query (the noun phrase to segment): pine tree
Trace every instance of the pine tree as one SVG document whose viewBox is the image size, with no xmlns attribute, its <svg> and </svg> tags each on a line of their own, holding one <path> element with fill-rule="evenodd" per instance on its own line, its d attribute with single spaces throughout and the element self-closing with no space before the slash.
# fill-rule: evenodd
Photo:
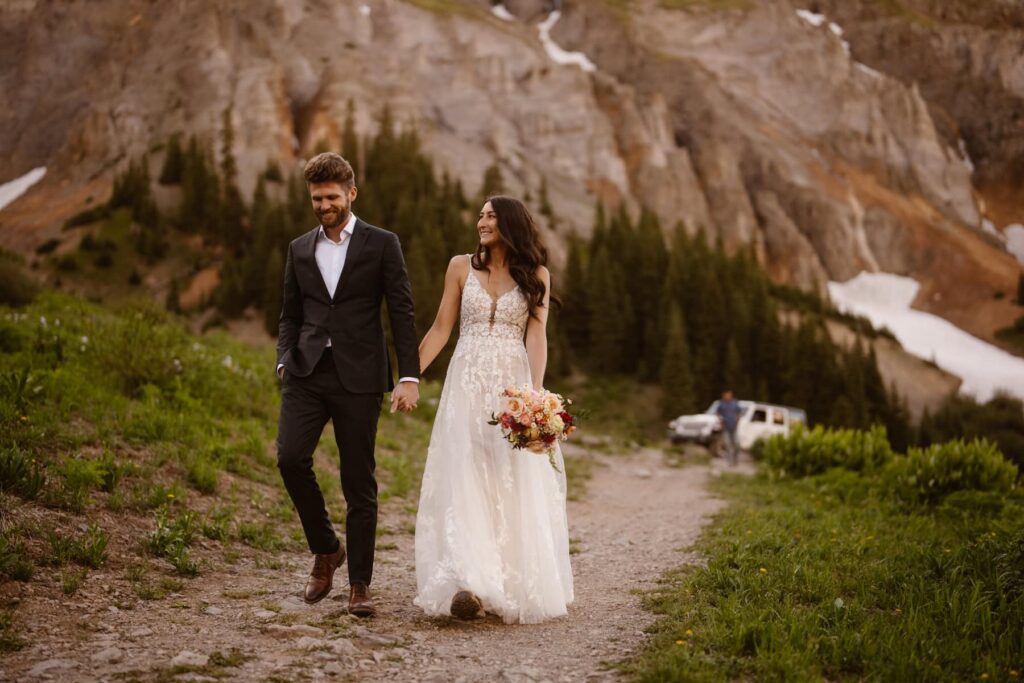
<svg viewBox="0 0 1024 683">
<path fill-rule="evenodd" d="M 492 163 L 484 172 L 482 184 L 479 194 L 481 204 L 489 197 L 505 192 L 504 180 L 500 169 L 496 163 Z"/>
<path fill-rule="evenodd" d="M 591 318 L 590 295 L 587 286 L 588 281 L 586 255 L 584 241 L 574 233 L 569 239 L 563 289 L 563 307 L 561 315 L 562 328 L 575 357 L 584 356 L 589 347 Z"/>
<path fill-rule="evenodd" d="M 730 339 L 726 347 L 726 351 L 724 355 L 723 378 L 722 388 L 732 390 L 737 397 L 744 398 L 749 397 L 752 393 L 749 387 L 749 383 L 743 371 L 742 360 L 735 340 Z"/>
<path fill-rule="evenodd" d="M 220 205 L 219 227 L 221 231 L 220 240 L 237 251 L 241 248 L 240 244 L 245 232 L 244 224 L 246 212 L 244 202 L 237 184 L 237 166 L 234 155 L 233 107 L 229 106 L 223 113 L 221 137 L 221 165 L 220 170 L 223 190 Z"/>
<path fill-rule="evenodd" d="M 627 360 L 624 356 L 631 355 L 627 336 L 631 315 L 629 300 L 621 296 L 624 278 L 617 262 L 610 258 L 608 251 L 602 248 L 594 256 L 590 264 L 587 280 L 587 288 L 591 300 L 589 334 L 590 341 L 589 356 L 590 364 L 599 371 L 607 373 L 622 372 Z"/>
<path fill-rule="evenodd" d="M 169 287 L 165 303 L 165 306 L 167 310 L 173 313 L 181 313 L 180 294 L 180 285 L 177 278 L 172 278 Z"/>
<path fill-rule="evenodd" d="M 341 154 L 355 167 L 362 167 L 359 163 L 359 140 L 356 127 L 355 110 L 354 102 L 350 99 L 347 103 L 346 109 L 346 113 L 341 140 Z"/>
<path fill-rule="evenodd" d="M 283 257 L 280 251 L 271 251 L 267 261 L 266 276 L 267 282 L 262 303 L 265 329 L 271 336 L 277 336 L 279 329 L 279 323 L 282 304 L 283 282 L 284 278 Z"/>
<path fill-rule="evenodd" d="M 184 163 L 184 157 L 179 134 L 175 133 L 170 139 L 168 143 L 166 155 L 159 179 L 159 183 L 163 185 L 175 185 L 181 183 Z"/>
<path fill-rule="evenodd" d="M 660 364 L 660 377 L 662 392 L 662 415 L 667 418 L 693 412 L 696 406 L 690 362 L 690 354 L 682 316 L 677 305 L 672 305 L 669 317 L 668 330 Z"/>
</svg>

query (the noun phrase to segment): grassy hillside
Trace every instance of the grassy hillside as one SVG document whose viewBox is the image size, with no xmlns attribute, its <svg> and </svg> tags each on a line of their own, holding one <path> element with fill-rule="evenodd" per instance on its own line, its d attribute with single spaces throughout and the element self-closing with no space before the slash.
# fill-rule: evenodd
<svg viewBox="0 0 1024 683">
<path fill-rule="evenodd" d="M 114 311 L 50 292 L 23 309 L 0 308 L 0 595 L 0 650 L 19 647 L 18 622 L 30 619 L 35 594 L 57 595 L 73 601 L 77 592 L 99 590 L 87 575 L 97 571 L 118 596 L 110 602 L 124 610 L 188 590 L 188 578 L 250 555 L 260 562 L 268 549 L 307 553 L 299 524 L 279 477 L 273 447 L 279 401 L 272 348 L 250 348 L 222 334 L 190 336 L 179 321 L 146 303 L 131 304 Z M 378 456 L 381 499 L 401 515 L 379 533 L 409 533 L 438 385 L 426 385 L 420 411 L 410 416 L 385 414 L 379 428 Z M 343 508 L 333 439 L 328 429 L 317 453 L 317 472 L 335 520 Z"/>
</svg>

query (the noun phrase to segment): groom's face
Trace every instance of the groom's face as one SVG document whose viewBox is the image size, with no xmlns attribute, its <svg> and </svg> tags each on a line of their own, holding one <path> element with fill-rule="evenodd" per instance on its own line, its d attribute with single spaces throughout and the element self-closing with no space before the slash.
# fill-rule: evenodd
<svg viewBox="0 0 1024 683">
<path fill-rule="evenodd" d="M 349 186 L 334 182 L 310 183 L 309 188 L 313 209 L 318 219 L 325 229 L 330 228 L 335 228 L 346 223 L 349 219 L 352 202 L 356 199 L 357 191 L 355 185 Z"/>
</svg>

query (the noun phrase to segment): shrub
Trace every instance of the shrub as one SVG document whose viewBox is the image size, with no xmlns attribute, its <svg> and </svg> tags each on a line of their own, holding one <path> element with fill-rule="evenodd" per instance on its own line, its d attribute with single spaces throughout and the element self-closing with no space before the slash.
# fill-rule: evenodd
<svg viewBox="0 0 1024 683">
<path fill-rule="evenodd" d="M 26 305 L 34 299 L 39 290 L 38 286 L 22 265 L 20 258 L 3 250 L 0 250 L 0 304 L 18 307 Z"/>
<path fill-rule="evenodd" d="M 32 576 L 34 568 L 23 543 L 10 541 L 6 536 L 0 534 L 0 575 L 19 581 L 28 581 Z"/>
<path fill-rule="evenodd" d="M 800 477 L 818 474 L 835 467 L 858 471 L 870 472 L 878 470 L 894 457 L 884 427 L 877 425 L 866 431 L 847 429 L 827 429 L 819 425 L 812 430 L 799 427 L 788 436 L 778 435 L 769 438 L 761 448 L 761 454 L 766 464 L 773 470 L 785 475 Z"/>
<path fill-rule="evenodd" d="M 990 491 L 1000 493 L 1009 492 L 1015 484 L 1018 474 L 1017 467 L 1006 459 L 995 444 L 984 439 L 978 439 L 971 441 L 957 440 L 931 446 L 925 449 L 909 448 L 907 456 L 895 459 L 887 469 L 886 475 L 890 488 L 898 498 L 913 502 L 937 503 L 956 491 Z"/>
<path fill-rule="evenodd" d="M 0 449 L 0 491 L 9 491 L 27 499 L 35 499 L 44 487 L 46 479 L 43 467 L 29 454 L 16 447 Z"/>
<path fill-rule="evenodd" d="M 108 318 L 94 334 L 95 338 L 104 340 L 103 344 L 95 346 L 101 363 L 119 383 L 121 388 L 127 395 L 136 396 L 147 383 L 160 388 L 169 388 L 179 371 L 174 359 L 182 357 L 184 342 L 184 332 L 177 326 L 170 323 L 166 313 L 149 303 L 140 303 L 128 309 L 125 314 L 116 318 Z"/>
<path fill-rule="evenodd" d="M 168 507 L 164 507 L 157 513 L 157 527 L 146 540 L 146 548 L 155 555 L 167 559 L 174 567 L 179 574 L 193 576 L 198 573 L 198 566 L 190 557 L 189 549 L 195 532 L 195 514 L 190 511 L 185 511 L 175 517 L 171 518 Z"/>
<path fill-rule="evenodd" d="M 27 334 L 22 331 L 20 327 L 5 320 L 0 320 L 0 353 L 16 353 L 26 347 L 29 340 Z"/>
</svg>

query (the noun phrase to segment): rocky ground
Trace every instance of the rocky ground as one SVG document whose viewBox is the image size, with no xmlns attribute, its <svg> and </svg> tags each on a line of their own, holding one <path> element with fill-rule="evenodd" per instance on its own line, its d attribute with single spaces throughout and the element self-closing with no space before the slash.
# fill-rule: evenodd
<svg viewBox="0 0 1024 683">
<path fill-rule="evenodd" d="M 644 629 L 655 617 L 641 608 L 640 590 L 651 587 L 664 570 L 701 559 L 686 550 L 722 503 L 705 490 L 707 480 L 721 471 L 716 465 L 694 464 L 676 468 L 659 450 L 640 450 L 627 455 L 586 454 L 598 462 L 584 498 L 569 507 L 576 599 L 567 617 L 539 625 L 509 626 L 494 618 L 470 623 L 424 617 L 412 603 L 415 587 L 412 529 L 404 522 L 404 533 L 385 536 L 379 544 L 375 586 L 380 615 L 364 622 L 344 613 L 347 591 L 343 585 L 319 605 L 306 606 L 299 597 L 309 566 L 308 556 L 292 553 L 257 553 L 213 566 L 160 601 L 136 601 L 119 577 L 99 571 L 89 574 L 87 584 L 74 596 L 36 590 L 21 610 L 26 648 L 4 657 L 0 681 L 158 680 L 163 681 L 257 680 L 578 681 L 613 680 L 620 676 L 613 666 L 644 643 Z M 384 507 L 385 525 L 412 518 L 397 502 Z"/>
</svg>

